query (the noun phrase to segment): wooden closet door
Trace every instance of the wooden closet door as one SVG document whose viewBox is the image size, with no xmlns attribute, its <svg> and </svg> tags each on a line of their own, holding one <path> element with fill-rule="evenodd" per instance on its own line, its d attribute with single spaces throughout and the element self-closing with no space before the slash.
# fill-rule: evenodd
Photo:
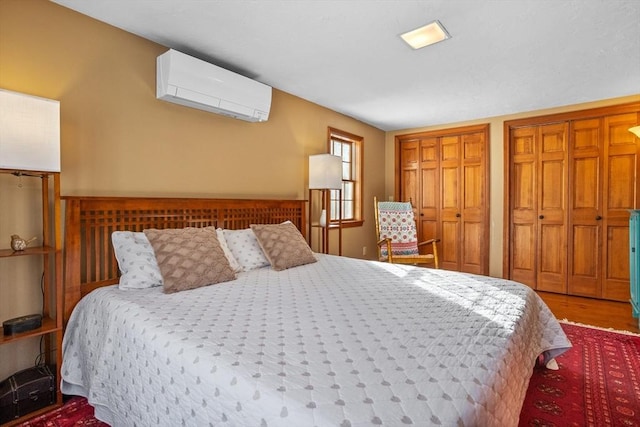
<svg viewBox="0 0 640 427">
<path fill-rule="evenodd" d="M 418 227 L 419 241 L 426 241 L 439 236 L 438 224 L 439 218 L 439 193 L 438 188 L 440 187 L 439 168 L 438 158 L 440 149 L 437 138 L 425 138 L 420 141 L 420 155 L 419 178 L 420 194 L 414 201 L 414 206 L 418 206 L 418 211 L 416 217 L 419 222 Z"/>
<path fill-rule="evenodd" d="M 412 200 L 416 209 L 419 238 L 423 241 L 433 238 L 439 238 L 438 252 L 441 268 L 487 275 L 489 271 L 488 181 L 487 149 L 488 127 L 484 125 L 404 136 L 397 138 L 399 161 L 397 192 L 400 200 Z"/>
<path fill-rule="evenodd" d="M 437 226 L 438 216 L 438 190 L 439 185 L 438 168 L 438 143 L 437 138 L 427 138 L 423 140 L 418 139 L 405 141 L 400 146 L 401 179 L 403 184 L 399 200 L 404 201 L 411 201 L 413 206 L 419 235 L 417 240 L 424 241 L 438 236 Z"/>
<path fill-rule="evenodd" d="M 440 230 L 441 248 L 439 255 L 441 268 L 451 270 L 460 270 L 461 248 L 460 242 L 462 241 L 461 228 L 462 204 L 461 197 L 461 179 L 460 136 L 448 136 L 440 138 L 440 186 L 439 190 L 440 206 Z"/>
<path fill-rule="evenodd" d="M 537 214 L 537 269 L 536 289 L 549 292 L 566 293 L 567 237 L 567 182 L 568 178 L 567 163 L 567 143 L 568 125 L 563 123 L 540 126 L 538 132 L 539 138 L 537 167 L 538 171 L 537 182 L 538 193 Z"/>
<path fill-rule="evenodd" d="M 510 279 L 526 284 L 532 288 L 536 289 L 537 251 L 537 186 L 537 140 L 538 130 L 537 126 L 513 129 L 511 132 L 510 145 L 512 175 L 510 186 L 511 215 L 509 264 L 510 268 Z"/>
<path fill-rule="evenodd" d="M 629 211 L 637 206 L 638 149 L 635 137 L 627 130 L 638 122 L 638 114 L 630 113 L 572 122 L 572 182 L 571 217 L 569 257 L 570 261 L 568 282 L 570 294 L 622 301 L 629 301 L 629 284 L 628 231 Z"/>
<path fill-rule="evenodd" d="M 441 268 L 479 274 L 487 274 L 486 265 L 488 265 L 488 231 L 485 223 L 487 215 L 486 172 L 486 139 L 484 131 L 458 135 L 440 137 L 440 234 L 442 251 L 439 252 Z"/>
<path fill-rule="evenodd" d="M 462 244 L 460 250 L 461 257 L 459 270 L 466 272 L 478 274 L 486 274 L 485 265 L 488 265 L 488 243 L 489 239 L 488 230 L 485 226 L 485 220 L 487 216 L 488 194 L 486 194 L 486 153 L 487 141 L 483 132 L 461 135 L 461 176 L 462 182 L 460 199 Z"/>
<path fill-rule="evenodd" d="M 627 130 L 640 123 L 640 102 L 622 105 L 515 120 L 505 122 L 507 163 L 508 206 L 505 221 L 505 276 L 540 290 L 619 301 L 629 301 L 629 210 L 638 208 L 637 190 L 640 173 L 640 140 Z"/>
<path fill-rule="evenodd" d="M 511 268 L 510 275 L 512 279 L 526 284 L 535 289 L 553 292 L 566 293 L 566 217 L 567 198 L 566 194 L 567 178 L 567 125 L 563 123 L 538 126 L 533 126 L 514 129 L 511 134 L 512 174 L 510 201 L 512 217 L 510 263 Z"/>
<path fill-rule="evenodd" d="M 640 123 L 640 116 L 635 113 L 608 116 L 604 118 L 604 153 L 603 190 L 602 225 L 603 233 L 602 256 L 602 298 L 628 302 L 630 295 L 629 235 L 629 222 L 630 210 L 637 208 L 637 179 L 640 169 L 638 165 L 638 152 L 637 139 L 627 129 Z"/>
<path fill-rule="evenodd" d="M 600 283 L 602 255 L 602 177 L 601 173 L 602 165 L 602 121 L 599 117 L 594 119 L 576 120 L 571 123 L 571 138 L 570 157 L 571 161 L 570 196 L 570 209 L 568 290 L 568 294 L 593 297 L 601 297 Z"/>
</svg>

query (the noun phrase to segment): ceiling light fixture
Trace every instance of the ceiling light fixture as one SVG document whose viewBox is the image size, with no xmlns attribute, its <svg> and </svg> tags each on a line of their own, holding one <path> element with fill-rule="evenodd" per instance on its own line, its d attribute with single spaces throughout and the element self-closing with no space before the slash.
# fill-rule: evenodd
<svg viewBox="0 0 640 427">
<path fill-rule="evenodd" d="M 424 26 L 400 35 L 400 36 L 408 45 L 414 49 L 419 49 L 432 44 L 451 38 L 450 34 L 446 30 L 438 20 L 436 20 Z"/>
</svg>

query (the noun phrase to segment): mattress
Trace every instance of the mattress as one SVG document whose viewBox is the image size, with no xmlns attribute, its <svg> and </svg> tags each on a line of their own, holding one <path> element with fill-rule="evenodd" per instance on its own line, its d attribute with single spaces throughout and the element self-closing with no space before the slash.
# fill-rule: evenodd
<svg viewBox="0 0 640 427">
<path fill-rule="evenodd" d="M 516 426 L 532 370 L 540 355 L 549 360 L 567 350 L 571 344 L 544 302 L 527 286 L 496 278 L 317 254 L 318 262 L 278 272 L 267 267 L 239 274 L 237 280 L 173 294 L 164 294 L 160 288 L 120 291 L 117 286 L 99 288 L 83 298 L 73 312 L 63 338 L 62 393 L 85 396 L 96 409 L 96 417 L 114 426 L 188 425 L 273 426 L 457 425 Z"/>
</svg>

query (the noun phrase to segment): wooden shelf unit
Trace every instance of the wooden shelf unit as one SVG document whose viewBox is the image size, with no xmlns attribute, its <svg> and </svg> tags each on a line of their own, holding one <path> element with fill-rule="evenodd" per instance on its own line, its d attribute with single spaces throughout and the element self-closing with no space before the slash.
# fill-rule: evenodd
<svg viewBox="0 0 640 427">
<path fill-rule="evenodd" d="M 330 247 L 330 230 L 338 230 L 338 255 L 342 256 L 342 190 L 337 190 L 339 195 L 338 200 L 339 207 L 338 220 L 331 221 L 330 217 L 331 203 L 330 199 L 332 190 L 328 189 L 309 189 L 309 199 L 308 238 L 309 246 L 312 246 L 312 237 L 314 229 L 320 229 L 320 251 L 328 255 Z M 312 216 L 314 214 L 313 207 L 313 196 L 314 192 L 320 192 L 321 202 L 321 208 L 327 211 L 326 226 L 320 225 L 316 217 L 314 222 Z"/>
<path fill-rule="evenodd" d="M 60 184 L 60 172 L 29 171 L 0 169 L 1 174 L 12 174 L 17 176 L 37 178 L 41 180 L 42 218 L 42 246 L 30 247 L 23 251 L 14 251 L 9 248 L 0 249 L 0 258 L 6 259 L 25 256 L 41 256 L 43 261 L 43 275 L 42 284 L 43 294 L 42 325 L 38 328 L 17 334 L 0 336 L 0 345 L 9 345 L 34 337 L 45 336 L 45 363 L 56 366 L 56 400 L 53 404 L 6 423 L 2 426 L 12 426 L 23 422 L 37 415 L 62 405 L 62 394 L 59 387 L 62 356 L 63 322 L 62 256 L 61 217 Z M 5 208 L 0 215 L 11 215 L 10 211 Z M 0 319 L 6 320 L 6 316 L 0 313 Z M 54 193 L 52 198 L 50 192 Z"/>
</svg>

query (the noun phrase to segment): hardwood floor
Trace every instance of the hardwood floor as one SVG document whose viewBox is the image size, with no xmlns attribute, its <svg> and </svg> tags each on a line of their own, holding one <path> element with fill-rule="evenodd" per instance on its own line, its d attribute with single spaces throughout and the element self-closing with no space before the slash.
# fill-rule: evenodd
<svg viewBox="0 0 640 427">
<path fill-rule="evenodd" d="M 570 321 L 601 327 L 640 333 L 638 326 L 638 319 L 633 317 L 630 303 L 607 301 L 588 298 L 564 295 L 545 292 L 537 292 L 549 307 L 556 317 L 561 320 L 566 319 Z"/>
</svg>

